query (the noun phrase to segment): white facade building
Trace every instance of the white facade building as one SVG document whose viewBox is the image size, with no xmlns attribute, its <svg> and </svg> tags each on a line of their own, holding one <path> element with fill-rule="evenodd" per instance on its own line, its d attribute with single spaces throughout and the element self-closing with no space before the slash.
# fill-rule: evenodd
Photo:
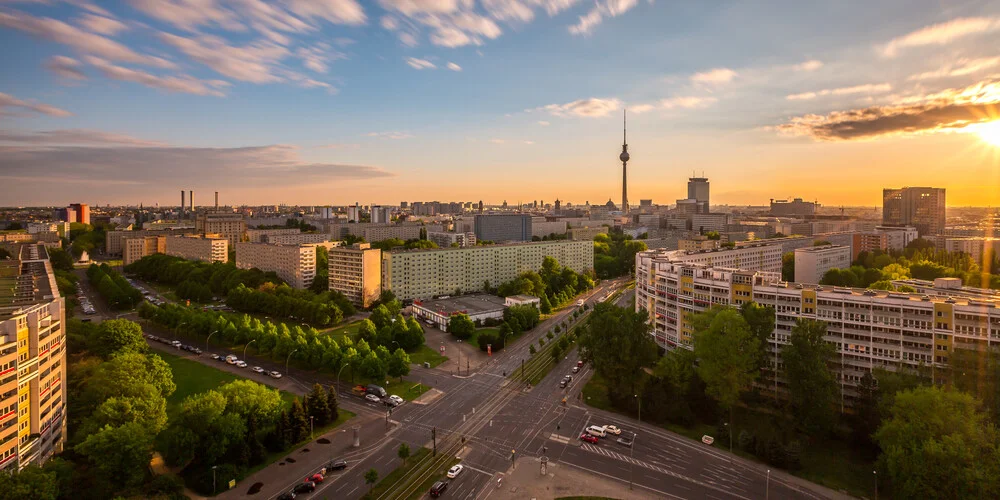
<svg viewBox="0 0 1000 500">
<path fill-rule="evenodd" d="M 796 249 L 794 253 L 795 270 L 794 275 L 794 281 L 798 283 L 818 284 L 826 272 L 832 269 L 850 268 L 852 256 L 851 247 L 836 245 L 825 245 L 816 247 L 807 247 Z"/>
</svg>

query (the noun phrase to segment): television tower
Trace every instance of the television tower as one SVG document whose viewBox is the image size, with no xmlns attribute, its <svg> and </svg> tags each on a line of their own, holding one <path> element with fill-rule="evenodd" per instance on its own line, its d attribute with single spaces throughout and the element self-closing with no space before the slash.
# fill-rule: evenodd
<svg viewBox="0 0 1000 500">
<path fill-rule="evenodd" d="M 622 163 L 623 168 L 622 203 L 622 210 L 623 214 L 629 214 L 629 208 L 627 194 L 627 163 L 631 157 L 628 152 L 627 137 L 627 120 L 625 110 L 623 110 L 623 140 L 622 151 L 619 157 Z"/>
</svg>

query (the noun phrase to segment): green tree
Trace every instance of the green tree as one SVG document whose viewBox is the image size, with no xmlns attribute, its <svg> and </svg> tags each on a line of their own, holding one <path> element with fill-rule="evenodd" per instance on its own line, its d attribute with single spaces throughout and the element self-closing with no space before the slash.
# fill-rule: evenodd
<svg viewBox="0 0 1000 500">
<path fill-rule="evenodd" d="M 373 309 L 369 317 L 369 318 L 377 330 L 390 325 L 392 317 L 388 309 L 384 304 L 380 304 Z"/>
<path fill-rule="evenodd" d="M 316 383 L 307 397 L 307 410 L 309 415 L 314 418 L 316 424 L 320 426 L 326 425 L 330 420 L 331 415 L 329 405 L 327 399 L 327 391 L 318 383 Z"/>
<path fill-rule="evenodd" d="M 781 270 L 782 280 L 793 283 L 795 274 L 795 265 L 794 252 L 788 252 L 782 255 L 782 265 Z"/>
<path fill-rule="evenodd" d="M 751 332 L 746 320 L 735 310 L 718 306 L 694 316 L 694 352 L 698 360 L 697 373 L 706 385 L 706 393 L 715 399 L 725 409 L 731 410 L 741 394 L 753 381 L 757 375 L 758 340 Z"/>
<path fill-rule="evenodd" d="M 377 469 L 372 468 L 366 471 L 364 475 L 365 483 L 369 485 L 371 491 L 374 485 L 378 480 L 379 475 Z"/>
<path fill-rule="evenodd" d="M 293 401 L 290 416 L 292 433 L 291 434 L 292 442 L 297 443 L 303 440 L 308 436 L 310 431 L 308 417 L 301 401 L 297 397 Z"/>
<path fill-rule="evenodd" d="M 471 337 L 475 330 L 475 325 L 467 314 L 458 313 L 449 318 L 447 329 L 450 334 L 460 339 L 464 340 Z"/>
<path fill-rule="evenodd" d="M 397 451 L 397 455 L 401 460 L 403 465 L 405 465 L 407 459 L 410 455 L 410 448 L 406 442 L 400 444 Z"/>
<path fill-rule="evenodd" d="M 740 307 L 740 312 L 747 323 L 751 333 L 758 341 L 757 364 L 758 369 L 762 369 L 770 365 L 770 361 L 768 355 L 769 340 L 774 331 L 775 325 L 775 307 L 762 305 L 752 301 L 743 303 Z"/>
<path fill-rule="evenodd" d="M 889 417 L 874 435 L 883 452 L 879 459 L 879 466 L 897 498 L 997 498 L 1000 493 L 1000 453 L 998 453 L 996 427 L 977 409 L 978 403 L 972 396 L 959 392 L 932 386 L 905 391 L 897 394 Z"/>
<path fill-rule="evenodd" d="M 90 350 L 106 359 L 121 353 L 146 353 L 149 347 L 142 335 L 140 324 L 124 319 L 113 319 L 101 322 L 97 329 L 96 336 L 92 338 Z"/>
<path fill-rule="evenodd" d="M 8 473 L 0 474 L 0 498 L 9 499 L 40 500 L 56 500 L 59 495 L 59 491 L 56 474 L 45 470 L 36 464 L 29 464 L 18 472 L 16 469 Z"/>
<path fill-rule="evenodd" d="M 791 331 L 790 343 L 782 348 L 781 355 L 784 365 L 792 410 L 797 422 L 807 433 L 819 436 L 827 434 L 832 428 L 836 419 L 835 401 L 837 396 L 837 382 L 828 365 L 835 353 L 833 345 L 825 341 L 826 322 L 800 318 Z"/>
<path fill-rule="evenodd" d="M 377 333 L 377 329 L 373 321 L 369 319 L 363 319 L 358 328 L 358 338 L 363 339 L 370 343 L 376 338 Z"/>
<path fill-rule="evenodd" d="M 144 426 L 138 423 L 129 423 L 119 427 L 107 426 L 97 432 L 86 437 L 84 441 L 75 447 L 75 451 L 86 458 L 92 467 L 92 471 L 97 471 L 101 478 L 119 487 L 135 487 L 143 482 L 152 454 L 153 437 Z"/>
<path fill-rule="evenodd" d="M 593 366 L 596 372 L 608 382 L 609 394 L 626 395 L 635 394 L 641 375 L 640 369 L 651 365 L 655 362 L 657 354 L 656 345 L 649 333 L 650 327 L 645 313 L 604 303 L 595 306 L 588 322 L 579 328 L 579 346 L 582 358 Z"/>
<path fill-rule="evenodd" d="M 401 348 L 397 348 L 392 354 L 387 365 L 387 374 L 391 377 L 398 377 L 402 383 L 402 377 L 406 375 L 410 372 L 410 359 L 407 353 Z"/>
<path fill-rule="evenodd" d="M 548 298 L 547 294 L 542 293 L 540 297 L 540 312 L 544 314 L 549 314 L 552 312 L 552 308 L 551 303 Z"/>
<path fill-rule="evenodd" d="M 871 372 L 866 372 L 862 377 L 857 386 L 857 396 L 853 405 L 854 413 L 852 417 L 852 429 L 856 444 L 870 446 L 874 444 L 873 437 L 881 423 L 881 417 L 879 407 L 879 390 L 875 378 Z"/>
<path fill-rule="evenodd" d="M 275 390 L 261 384 L 248 380 L 236 380 L 215 389 L 226 398 L 227 404 L 226 412 L 234 413 L 245 419 L 249 414 L 254 414 L 259 422 L 270 423 L 277 417 L 282 405 L 280 394 Z"/>
</svg>

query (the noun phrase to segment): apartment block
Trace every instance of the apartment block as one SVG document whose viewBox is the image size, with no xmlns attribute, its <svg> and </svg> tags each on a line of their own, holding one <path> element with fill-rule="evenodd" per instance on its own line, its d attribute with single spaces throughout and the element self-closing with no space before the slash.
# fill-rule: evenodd
<svg viewBox="0 0 1000 500">
<path fill-rule="evenodd" d="M 195 220 L 195 231 L 201 235 L 216 234 L 221 235 L 227 239 L 231 247 L 244 240 L 247 229 L 247 224 L 243 215 L 225 211 L 214 211 L 204 210 L 197 213 Z"/>
<path fill-rule="evenodd" d="M 877 226 L 873 230 L 886 235 L 886 243 L 889 250 L 903 251 L 910 242 L 919 238 L 919 232 L 916 227 L 910 226 L 903 226 L 899 227 L 891 226 Z"/>
<path fill-rule="evenodd" d="M 567 223 L 564 221 L 555 221 L 549 222 L 544 220 L 544 218 L 539 218 L 541 221 L 532 221 L 531 226 L 532 237 L 539 237 L 539 238 L 551 235 L 551 234 L 562 235 L 566 234 L 567 230 Z"/>
<path fill-rule="evenodd" d="M 593 242 L 561 240 L 541 242 L 456 248 L 425 249 L 384 252 L 382 256 L 382 287 L 392 291 L 401 299 L 424 299 L 445 295 L 483 290 L 485 285 L 493 287 L 516 278 L 520 272 L 540 269 L 545 256 L 552 256 L 561 264 L 579 272 L 594 268 Z"/>
<path fill-rule="evenodd" d="M 740 269 L 754 271 L 781 272 L 782 246 L 765 243 L 754 243 L 730 249 L 726 248 L 691 251 L 675 251 L 653 250 L 645 253 L 652 252 L 670 260 L 678 262 L 702 264 L 713 267 Z"/>
<path fill-rule="evenodd" d="M 856 260 L 861 252 L 871 253 L 877 251 L 887 252 L 888 248 L 888 234 L 880 232 L 866 232 L 862 233 L 854 233 L 852 240 L 852 260 Z"/>
<path fill-rule="evenodd" d="M 568 230 L 569 239 L 574 240 L 580 240 L 591 241 L 599 234 L 608 234 L 608 227 L 601 227 L 575 227 Z"/>
<path fill-rule="evenodd" d="M 128 238 L 124 239 L 123 248 L 123 265 L 128 265 L 145 257 L 157 253 L 166 253 L 166 237 L 162 236 L 144 236 L 146 237 Z"/>
<path fill-rule="evenodd" d="M 914 226 L 921 236 L 932 236 L 940 234 L 944 230 L 946 213 L 946 192 L 944 188 L 919 187 L 905 187 L 900 189 L 893 189 L 889 188 L 883 190 L 883 225 L 892 226 Z"/>
<path fill-rule="evenodd" d="M 66 439 L 66 348 L 64 299 L 60 297 L 46 249 L 43 245 L 21 244 L 12 248 L 13 259 L 0 261 L 0 473 L 16 471 L 31 463 L 40 464 L 63 450 Z"/>
<path fill-rule="evenodd" d="M 256 268 L 266 272 L 272 271 L 294 288 L 304 289 L 310 286 L 316 274 L 316 246 L 310 244 L 286 245 L 259 243 L 239 242 L 236 246 L 236 267 L 242 269 Z"/>
<path fill-rule="evenodd" d="M 273 244 L 300 244 L 321 243 L 331 241 L 331 235 L 327 233 L 298 233 L 296 234 L 290 234 L 268 235 L 264 235 L 262 242 Z"/>
<path fill-rule="evenodd" d="M 375 242 L 395 238 L 405 241 L 413 239 L 419 239 L 422 226 L 416 225 L 372 225 L 363 229 L 361 234 L 367 242 Z"/>
<path fill-rule="evenodd" d="M 509 242 L 530 241 L 533 234 L 532 225 L 532 216 L 525 214 L 486 214 L 475 216 L 475 232 L 478 241 Z"/>
<path fill-rule="evenodd" d="M 794 249 L 813 246 L 817 242 L 823 241 L 832 244 L 847 246 L 852 246 L 854 232 L 837 232 L 807 236 L 794 236 L 774 238 L 769 238 L 763 241 L 769 244 L 777 245 L 781 246 L 783 253 L 794 252 Z M 739 241 L 735 242 L 737 248 L 760 244 L 763 240 L 752 240 L 748 241 Z"/>
<path fill-rule="evenodd" d="M 369 243 L 357 243 L 350 246 L 329 248 L 328 253 L 328 269 L 329 289 L 341 292 L 358 307 L 367 308 L 378 299 L 381 293 L 381 252 L 378 248 L 372 249 Z"/>
<path fill-rule="evenodd" d="M 229 240 L 222 235 L 192 235 L 165 237 L 165 246 L 164 253 L 189 260 L 193 260 L 209 262 L 228 262 Z"/>
<path fill-rule="evenodd" d="M 115 256 L 123 254 L 124 248 L 124 240 L 131 238 L 143 238 L 149 236 L 165 236 L 167 237 L 180 235 L 191 234 L 194 232 L 192 228 L 184 228 L 180 229 L 164 229 L 124 230 L 114 230 L 106 232 L 105 251 L 106 254 Z"/>
<path fill-rule="evenodd" d="M 692 347 L 691 316 L 715 305 L 736 307 L 749 300 L 774 307 L 776 312 L 775 329 L 769 340 L 770 369 L 759 385 L 781 395 L 785 393 L 785 384 L 780 374 L 783 367 L 779 350 L 789 343 L 791 331 L 798 319 L 820 320 L 827 324 L 826 341 L 836 346 L 833 370 L 841 387 L 842 407 L 849 407 L 856 396 L 856 387 L 862 376 L 874 368 L 896 370 L 902 367 L 928 369 L 931 378 L 944 377 L 951 353 L 958 349 L 982 351 L 1000 348 L 1000 292 L 949 286 L 943 289 L 931 282 L 922 282 L 918 293 L 900 293 L 784 283 L 776 273 L 731 270 L 673 261 L 651 252 L 637 254 L 636 309 L 648 312 L 656 342 L 667 349 Z M 910 285 L 919 280 L 906 280 Z"/>
<path fill-rule="evenodd" d="M 477 245 L 476 244 L 475 232 L 427 232 L 427 239 L 442 248 L 449 247 L 455 244 L 463 248 Z"/>
<path fill-rule="evenodd" d="M 852 259 L 851 247 L 835 245 L 824 245 L 797 249 L 794 253 L 794 281 L 798 283 L 818 284 L 826 272 L 830 270 L 850 267 Z"/>
<path fill-rule="evenodd" d="M 720 248 L 720 240 L 713 240 L 703 236 L 696 236 L 691 238 L 678 240 L 678 250 L 685 251 L 692 251 L 711 250 Z"/>
<path fill-rule="evenodd" d="M 266 242 L 266 237 L 271 236 L 301 234 L 301 230 L 297 228 L 284 228 L 280 229 L 247 229 L 246 232 L 247 239 L 249 242 L 256 243 Z"/>
<path fill-rule="evenodd" d="M 990 262 L 993 256 L 1000 255 L 1000 238 L 973 237 L 975 238 L 944 238 L 944 249 L 949 252 L 962 252 L 967 254 L 971 257 L 973 261 L 980 263 L 981 266 L 986 265 Z"/>
</svg>

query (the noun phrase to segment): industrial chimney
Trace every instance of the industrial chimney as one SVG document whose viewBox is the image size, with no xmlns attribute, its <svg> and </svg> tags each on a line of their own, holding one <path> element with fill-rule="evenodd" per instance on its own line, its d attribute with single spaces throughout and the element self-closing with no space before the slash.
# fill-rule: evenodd
<svg viewBox="0 0 1000 500">
<path fill-rule="evenodd" d="M 190 211 L 193 217 L 195 212 L 194 205 L 193 190 L 192 190 L 190 191 L 189 192 L 189 197 Z"/>
<path fill-rule="evenodd" d="M 180 216 L 183 217 L 186 205 L 185 195 L 185 191 L 181 189 L 181 195 L 180 212 Z"/>
<path fill-rule="evenodd" d="M 214 194 L 215 196 L 215 210 L 218 211 L 219 205 L 219 194 L 217 190 Z"/>
</svg>

